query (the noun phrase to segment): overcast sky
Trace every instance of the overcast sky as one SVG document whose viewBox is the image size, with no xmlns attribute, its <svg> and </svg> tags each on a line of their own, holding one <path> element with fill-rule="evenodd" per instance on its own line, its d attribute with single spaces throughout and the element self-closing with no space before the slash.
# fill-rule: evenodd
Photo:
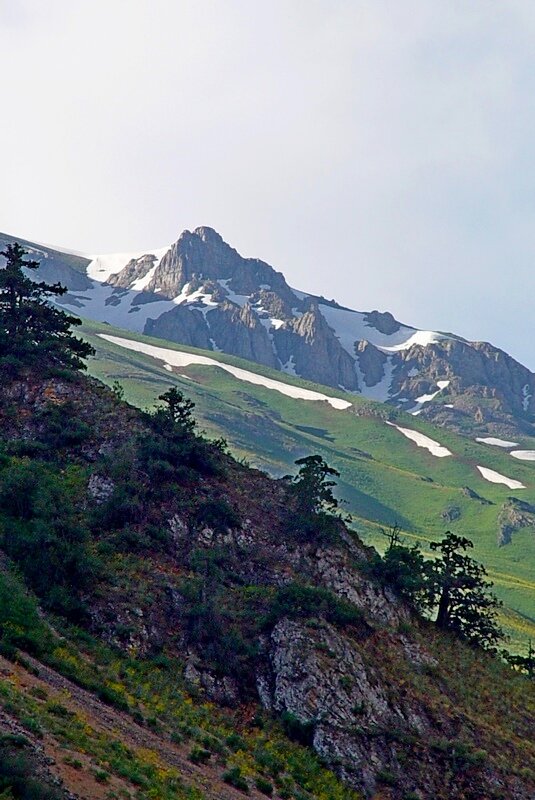
<svg viewBox="0 0 535 800">
<path fill-rule="evenodd" d="M 191 0 L 0 0 L 0 231 L 92 253 L 155 248 L 174 241 L 183 229 L 211 225 L 244 255 L 260 257 L 284 272 L 291 284 L 362 310 L 389 310 L 404 322 L 494 342 L 535 370 L 534 320 L 535 270 L 535 2 L 523 0 Z"/>
</svg>

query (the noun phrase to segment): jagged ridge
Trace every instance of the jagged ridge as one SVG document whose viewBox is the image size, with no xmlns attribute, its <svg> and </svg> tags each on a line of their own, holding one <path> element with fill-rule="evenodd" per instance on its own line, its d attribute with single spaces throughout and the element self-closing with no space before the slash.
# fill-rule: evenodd
<svg viewBox="0 0 535 800">
<path fill-rule="evenodd" d="M 185 230 L 173 245 L 148 253 L 88 257 L 87 261 L 43 246 L 29 245 L 43 260 L 45 277 L 62 281 L 70 290 L 61 302 L 83 316 L 182 344 L 226 352 L 291 374 L 390 403 L 461 432 L 512 435 L 534 434 L 535 375 L 505 353 L 488 343 L 471 343 L 453 335 L 415 329 L 397 322 L 390 313 L 352 311 L 324 298 L 305 294 L 289 287 L 283 275 L 261 260 L 242 257 L 211 228 L 200 227 L 191 232 Z M 12 237 L 0 236 L 0 242 L 12 241 Z M 83 264 L 86 276 L 79 270 Z"/>
</svg>

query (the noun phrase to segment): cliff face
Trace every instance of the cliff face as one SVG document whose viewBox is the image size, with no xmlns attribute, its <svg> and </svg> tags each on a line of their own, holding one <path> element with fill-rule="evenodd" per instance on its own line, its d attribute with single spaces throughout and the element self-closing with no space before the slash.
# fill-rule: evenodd
<svg viewBox="0 0 535 800">
<path fill-rule="evenodd" d="M 80 315 L 178 343 L 228 353 L 329 386 L 339 387 L 394 405 L 461 432 L 514 436 L 535 434 L 535 375 L 492 344 L 466 341 L 454 335 L 416 329 L 398 322 L 389 312 L 356 312 L 320 297 L 315 297 L 290 289 L 283 275 L 265 262 L 242 256 L 209 227 L 200 227 L 191 232 L 185 230 L 174 244 L 159 251 L 122 256 L 101 256 L 86 260 L 28 243 L 34 256 L 42 259 L 41 275 L 50 281 L 60 280 L 70 291 L 60 300 L 64 307 Z M 0 241 L 9 242 L 12 237 L 0 236 Z"/>
<path fill-rule="evenodd" d="M 0 389 L 0 427 L 7 452 L 17 454 L 1 463 L 0 486 L 13 467 L 15 477 L 33 459 L 44 459 L 42 469 L 72 489 L 72 504 L 79 526 L 91 531 L 91 550 L 105 560 L 105 568 L 83 590 L 85 630 L 129 659 L 113 686 L 137 670 L 144 676 L 142 709 L 149 703 L 147 676 L 163 656 L 173 659 L 173 682 L 190 688 L 190 708 L 199 703 L 207 715 L 206 700 L 231 710 L 242 739 L 262 711 L 284 725 L 289 738 L 316 752 L 345 784 L 368 797 L 475 800 L 482 797 L 532 798 L 535 786 L 529 766 L 535 758 L 532 739 L 533 685 L 491 656 L 440 633 L 431 623 L 417 618 L 390 590 L 369 578 L 370 551 L 340 520 L 299 523 L 286 480 L 276 480 L 236 462 L 219 447 L 200 439 L 163 439 L 150 422 L 97 383 L 80 378 L 40 380 L 30 377 L 4 383 Z M 153 730 L 166 730 L 166 707 L 159 696 Z M 316 797 L 313 782 L 307 796 Z"/>
</svg>

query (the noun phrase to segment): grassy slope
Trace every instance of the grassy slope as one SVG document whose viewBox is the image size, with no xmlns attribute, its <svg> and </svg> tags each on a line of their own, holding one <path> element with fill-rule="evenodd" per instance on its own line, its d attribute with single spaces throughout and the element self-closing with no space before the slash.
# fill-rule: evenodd
<svg viewBox="0 0 535 800">
<path fill-rule="evenodd" d="M 155 359 L 105 342 L 96 334 L 104 332 L 189 352 L 204 352 L 114 329 L 108 325 L 85 322 L 81 333 L 97 348 L 97 358 L 90 361 L 89 372 L 109 384 L 117 380 L 123 385 L 126 399 L 139 407 L 150 407 L 158 395 L 173 383 L 194 399 L 198 419 L 209 434 L 226 437 L 233 451 L 272 473 L 281 474 L 294 470 L 293 461 L 306 453 L 319 452 L 340 471 L 339 493 L 346 501 L 361 535 L 369 542 L 381 545 L 380 527 L 398 522 L 410 539 L 418 540 L 425 547 L 426 540 L 439 538 L 449 527 L 475 541 L 474 556 L 485 564 L 506 607 L 505 624 L 514 640 L 513 648 L 535 635 L 535 537 L 530 529 L 516 533 L 510 546 L 497 547 L 497 517 L 501 506 L 510 494 L 535 503 L 535 465 L 515 460 L 498 448 L 482 445 L 393 410 L 399 424 L 422 431 L 450 449 L 454 457 L 438 459 L 408 440 L 378 416 L 336 411 L 326 404 L 292 399 L 277 392 L 237 380 L 233 376 L 214 367 L 193 366 L 170 373 Z M 210 353 L 210 357 L 280 380 L 348 398 L 348 394 L 320 387 L 226 355 Z M 513 490 L 484 481 L 475 468 L 477 463 L 524 482 L 526 490 Z M 376 414 L 388 414 L 386 407 L 351 397 L 356 411 L 373 408 Z M 486 506 L 461 494 L 466 485 L 494 504 Z M 440 515 L 452 505 L 460 509 L 461 517 L 451 523 Z M 526 439 L 522 444 L 528 448 L 533 445 Z"/>
</svg>

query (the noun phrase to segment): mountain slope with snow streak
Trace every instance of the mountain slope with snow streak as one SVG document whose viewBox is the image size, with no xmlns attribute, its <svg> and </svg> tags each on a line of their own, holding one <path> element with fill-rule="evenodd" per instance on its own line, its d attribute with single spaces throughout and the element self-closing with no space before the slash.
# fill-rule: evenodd
<svg viewBox="0 0 535 800">
<path fill-rule="evenodd" d="M 202 227 L 183 232 L 174 244 L 152 250 L 88 256 L 25 242 L 31 255 L 43 261 L 46 280 L 60 280 L 70 291 L 58 300 L 65 309 L 93 320 L 173 342 L 232 355 L 318 383 L 389 404 L 462 433 L 515 440 L 521 435 L 535 435 L 535 375 L 500 350 L 486 343 L 469 342 L 453 334 L 420 329 L 399 322 L 388 312 L 352 310 L 333 301 L 292 288 L 280 272 L 259 259 L 243 257 L 210 228 Z M 0 234 L 0 246 L 14 239 Z"/>
<path fill-rule="evenodd" d="M 164 362 L 165 368 L 180 367 L 186 367 L 192 365 L 198 365 L 216 367 L 228 372 L 240 380 L 258 385 L 285 395 L 292 398 L 310 401 L 321 401 L 326 402 L 335 409 L 343 410 L 351 407 L 351 402 L 286 383 L 274 380 L 250 371 L 244 370 L 221 361 L 217 361 L 205 356 L 182 352 L 175 349 L 168 349 L 129 339 L 104 334 L 100 334 L 101 338 L 128 349 L 143 353 Z"/>
</svg>

